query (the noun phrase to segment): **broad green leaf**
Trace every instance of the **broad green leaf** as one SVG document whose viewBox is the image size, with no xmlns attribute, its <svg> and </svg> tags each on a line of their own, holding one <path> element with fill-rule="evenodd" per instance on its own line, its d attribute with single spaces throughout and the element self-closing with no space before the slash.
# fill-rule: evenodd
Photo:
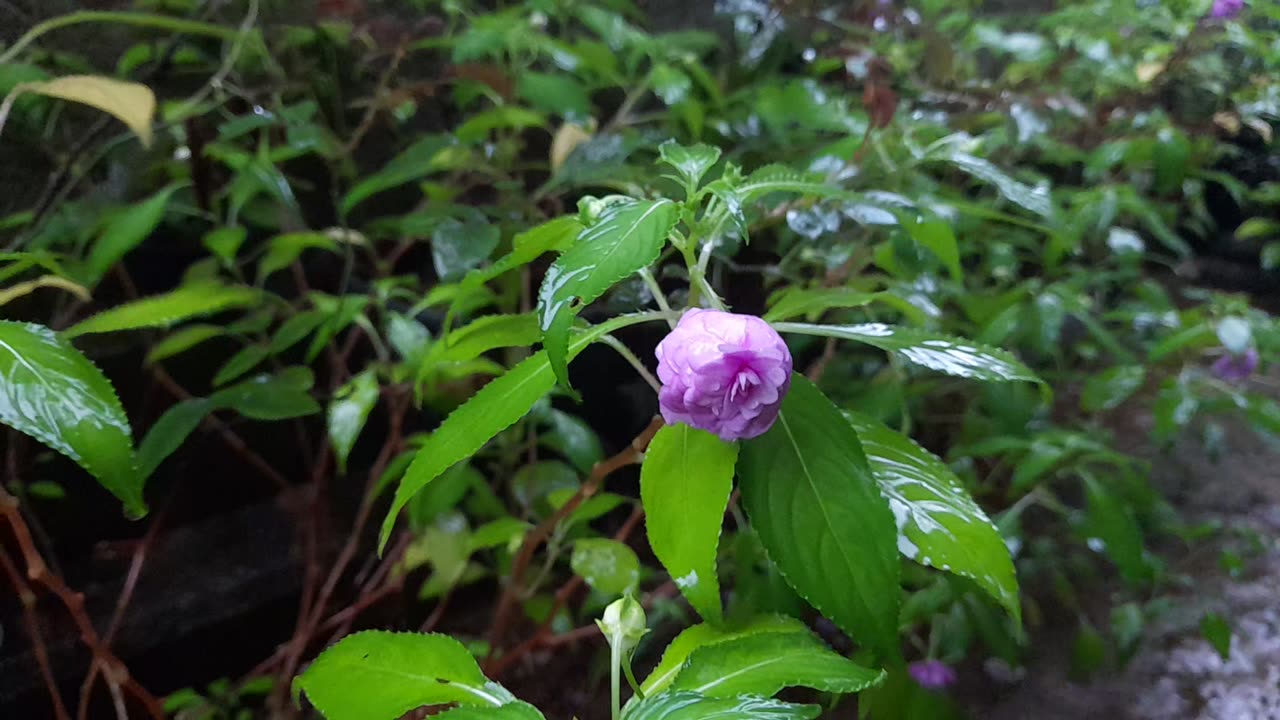
<svg viewBox="0 0 1280 720">
<path fill-rule="evenodd" d="M 809 628 L 800 621 L 792 617 L 781 615 L 763 615 L 752 619 L 748 624 L 734 627 L 718 627 L 707 624 L 694 625 L 685 629 L 668 644 L 659 663 L 642 682 L 641 687 L 647 696 L 667 689 L 684 666 L 687 659 L 697 649 L 734 639 L 760 633 L 809 634 Z"/>
<path fill-rule="evenodd" d="M 960 152 L 955 152 L 943 158 L 964 172 L 978 179 L 996 186 L 1004 197 L 1020 207 L 1044 218 L 1051 218 L 1054 212 L 1048 187 L 1031 187 L 1011 177 L 987 160 Z"/>
<path fill-rule="evenodd" d="M 470 652 L 459 642 L 445 635 L 365 631 L 350 635 L 328 648 L 295 680 L 295 684 L 327 720 L 396 720 L 408 712 L 422 706 L 455 703 L 480 706 L 499 707 L 507 704 L 508 693 L 487 681 Z"/>
<path fill-rule="evenodd" d="M 830 309 L 863 307 L 877 300 L 881 294 L 857 291 L 851 288 L 824 288 L 808 289 L 793 286 L 777 294 L 772 300 L 771 307 L 764 316 L 765 321 L 776 322 L 820 312 Z"/>
<path fill-rule="evenodd" d="M 660 160 L 674 168 L 689 189 L 696 190 L 702 178 L 720 158 L 721 152 L 719 148 L 703 144 L 688 146 L 670 140 L 659 145 Z"/>
<path fill-rule="evenodd" d="M 119 212 L 105 226 L 101 234 L 91 248 L 84 267 L 86 285 L 93 286 L 122 258 L 146 239 L 162 220 L 171 197 L 179 186 L 171 185 L 150 197 Z"/>
<path fill-rule="evenodd" d="M 630 200 L 609 206 L 601 215 L 597 223 L 583 231 L 575 243 L 558 258 L 548 270 L 539 292 L 538 303 L 539 324 L 544 336 L 544 347 L 557 380 L 565 387 L 569 387 L 566 346 L 574 319 L 581 308 L 592 302 L 620 280 L 646 267 L 656 260 L 678 218 L 678 207 L 668 200 L 650 201 Z"/>
<path fill-rule="evenodd" d="M 857 199 L 856 195 L 828 181 L 821 174 L 798 171 L 782 165 L 769 165 L 755 171 L 734 189 L 741 202 L 745 204 L 774 193 L 800 194 L 808 197 Z"/>
<path fill-rule="evenodd" d="M 1146 379 L 1145 367 L 1138 365 L 1127 365 L 1115 367 L 1088 378 L 1085 383 L 1081 396 L 1081 408 L 1087 412 L 1097 412 L 1115 409 L 1142 387 Z"/>
<path fill-rule="evenodd" d="M 953 281 L 961 282 L 963 277 L 957 240 L 949 224 L 939 220 L 928 220 L 921 222 L 906 222 L 901 225 L 914 240 L 924 246 L 940 260 L 947 269 Z"/>
<path fill-rule="evenodd" d="M 1144 545 L 1142 528 L 1124 497 L 1101 482 L 1090 473 L 1083 473 L 1082 478 L 1085 483 L 1087 507 L 1080 530 L 1090 548 L 1102 553 L 1114 563 L 1126 581 L 1136 586 L 1144 586 L 1152 582 L 1155 572 Z"/>
<path fill-rule="evenodd" d="M 1187 176 L 1191 151 L 1191 144 L 1184 133 L 1179 130 L 1171 128 L 1162 128 L 1157 135 L 1157 141 L 1152 149 L 1154 165 L 1154 191 L 1160 195 L 1167 195 L 1180 189 Z"/>
<path fill-rule="evenodd" d="M 25 83 L 20 86 L 21 92 L 28 92 L 85 104 L 113 115 L 131 129 L 145 145 L 150 145 L 152 138 L 152 124 L 156 107 L 156 98 L 151 89 L 144 85 L 101 76 L 77 75 L 58 78 L 49 81 Z"/>
<path fill-rule="evenodd" d="M 1016 381 L 1042 382 L 1035 374 L 1007 351 L 984 346 L 970 341 L 914 328 L 876 323 L 836 326 L 795 323 L 777 323 L 773 326 L 780 332 L 824 336 L 857 341 L 894 353 L 915 364 L 950 375 L 993 382 Z"/>
<path fill-rule="evenodd" d="M 428 485 L 413 497 L 407 507 L 407 513 L 411 529 L 417 532 L 430 525 L 447 512 L 453 510 L 472 488 L 485 481 L 484 476 L 467 462 L 461 462 L 446 471 L 436 480 Z"/>
<path fill-rule="evenodd" d="M 775 425 L 761 437 L 743 442 L 737 468 L 744 507 L 763 544 L 789 583 L 808 601 L 858 641 L 888 656 L 898 653 L 899 560 L 896 546 L 897 530 L 889 504 L 881 494 L 853 428 L 824 394 L 802 375 L 795 374 Z"/>
<path fill-rule="evenodd" d="M 188 437 L 215 406 L 204 398 L 192 398 L 178 403 L 169 408 L 151 427 L 141 441 L 138 448 L 138 473 L 143 478 L 149 478 L 163 461 L 179 448 Z"/>
<path fill-rule="evenodd" d="M 1233 632 L 1231 627 L 1225 619 L 1216 613 L 1207 612 L 1201 620 L 1200 627 L 1202 635 L 1216 651 L 1224 662 L 1229 660 Z"/>
<path fill-rule="evenodd" d="M 238 251 L 247 238 L 247 228 L 243 226 L 226 226 L 216 228 L 207 233 L 202 239 L 202 243 L 210 252 L 221 260 L 223 264 L 229 267 L 233 264 Z"/>
<path fill-rule="evenodd" d="M 239 378 L 253 369 L 270 355 L 268 349 L 265 345 L 254 344 L 246 346 L 230 357 L 214 376 L 213 381 L 214 386 L 221 386 Z"/>
<path fill-rule="evenodd" d="M 170 292 L 141 299 L 119 305 L 89 318 L 64 331 L 64 336 L 71 338 L 86 334 L 112 332 L 151 327 L 166 327 L 191 318 L 207 315 L 232 308 L 252 306 L 262 300 L 259 292 L 251 288 L 239 286 L 224 286 L 209 282 L 201 282 L 180 287 Z"/>
<path fill-rule="evenodd" d="M 410 366 L 417 364 L 426 356 L 432 340 L 429 329 L 416 318 L 397 312 L 388 312 L 386 319 L 386 337 L 388 342 L 400 357 Z"/>
<path fill-rule="evenodd" d="M 527 414 L 537 401 L 555 386 L 555 377 L 545 351 L 540 351 L 512 368 L 508 372 L 485 385 L 479 392 L 451 413 L 427 439 L 402 479 L 391 507 L 384 521 L 379 538 L 379 550 L 385 547 L 398 514 L 412 496 L 448 468 L 469 457 L 500 432 Z M 621 327 L 647 320 L 651 316 L 622 316 L 593 327 L 569 342 L 567 350 L 570 359 L 596 339 Z"/>
<path fill-rule="evenodd" d="M 716 565 L 718 547 L 738 453 L 737 445 L 723 441 L 708 432 L 681 424 L 663 426 L 650 443 L 641 470 L 641 498 L 646 511 L 646 528 L 651 547 L 688 601 L 704 619 L 714 624 L 722 622 L 722 609 Z"/>
<path fill-rule="evenodd" d="M 615 596 L 633 592 L 639 581 L 639 560 L 629 546 L 615 540 L 603 538 L 588 538 L 575 541 L 571 558 L 571 567 L 575 573 L 583 578 L 589 586 L 607 595 Z"/>
<path fill-rule="evenodd" d="M 0 422 L 32 437 L 76 462 L 123 502 L 126 514 L 135 518 L 143 516 L 147 509 L 141 492 L 145 478 L 138 473 L 129 422 L 110 382 L 87 358 L 51 330 L 40 325 L 0 321 Z"/>
<path fill-rule="evenodd" d="M 897 548 L 904 556 L 916 562 L 972 579 L 1020 621 L 1021 613 L 1016 575 L 1009 551 L 996 527 L 965 490 L 961 482 L 942 461 L 906 437 L 863 415 L 846 413 L 859 438 L 882 494 L 887 498 L 898 528 Z"/>
<path fill-rule="evenodd" d="M 768 633 L 750 635 L 697 649 L 691 654 L 671 686 L 673 692 L 687 691 L 713 697 L 730 697 L 740 695 L 771 696 L 786 687 L 806 687 L 832 693 L 855 693 L 874 685 L 885 679 L 884 671 L 865 668 L 832 651 L 810 633 Z"/>
<path fill-rule="evenodd" d="M 545 112 L 561 115 L 571 122 L 584 122 L 591 114 L 591 101 L 586 89 L 579 80 L 570 75 L 562 73 L 553 74 L 528 71 L 523 71 L 519 76 L 517 91 L 521 98 L 535 107 Z"/>
<path fill-rule="evenodd" d="M 149 364 L 180 354 L 208 340 L 224 335 L 226 331 L 221 326 L 204 324 L 194 324 L 180 328 L 153 345 L 147 354 L 146 361 Z"/>
<path fill-rule="evenodd" d="M 327 429 L 340 470 L 345 473 L 347 460 L 379 396 L 379 388 L 376 374 L 371 369 L 360 373 L 336 392 L 329 405 L 327 413 Z"/>
<path fill-rule="evenodd" d="M 269 351 L 273 355 L 286 351 L 319 327 L 326 320 L 326 315 L 322 312 L 313 310 L 300 312 L 290 317 L 282 323 L 273 336 L 269 345 Z"/>
<path fill-rule="evenodd" d="M 283 370 L 273 375 L 260 375 L 214 393 L 208 398 L 216 407 L 233 409 L 251 419 L 265 421 L 276 421 L 318 413 L 321 408 L 308 392 L 314 382 L 310 369 L 298 367 Z"/>
<path fill-rule="evenodd" d="M 394 158 L 381 170 L 357 183 L 341 201 L 341 210 L 345 215 L 366 199 L 384 191 L 419 179 L 431 174 L 437 170 L 437 163 L 443 152 L 451 148 L 455 143 L 450 137 L 443 135 L 429 135 L 420 139 Z"/>
<path fill-rule="evenodd" d="M 818 717 L 822 708 L 815 705 L 798 705 L 771 699 L 752 696 L 733 698 L 709 698 L 692 692 L 667 692 L 649 696 L 634 704 L 628 705 L 621 716 L 621 720 L 811 720 Z"/>
</svg>

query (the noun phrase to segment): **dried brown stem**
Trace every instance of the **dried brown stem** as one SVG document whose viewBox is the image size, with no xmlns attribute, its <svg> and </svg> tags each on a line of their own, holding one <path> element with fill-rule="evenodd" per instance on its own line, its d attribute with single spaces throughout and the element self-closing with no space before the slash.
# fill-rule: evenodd
<svg viewBox="0 0 1280 720">
<path fill-rule="evenodd" d="M 0 565 L 3 569 L 21 602 L 24 620 L 41 675 L 48 689 L 56 720 L 69 720 L 69 716 L 53 675 L 47 649 L 40 631 L 38 618 L 35 612 L 36 597 L 17 569 L 16 565 L 5 549 L 0 545 Z"/>
</svg>

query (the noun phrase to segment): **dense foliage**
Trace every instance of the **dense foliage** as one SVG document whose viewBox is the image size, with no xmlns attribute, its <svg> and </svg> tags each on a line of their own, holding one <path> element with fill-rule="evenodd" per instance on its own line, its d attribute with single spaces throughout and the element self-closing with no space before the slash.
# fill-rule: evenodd
<svg viewBox="0 0 1280 720">
<path fill-rule="evenodd" d="M 1001 13 L 978 2 L 717 2 L 715 14 L 646 12 L 622 0 L 319 2 L 303 17 L 290 2 L 137 0 L 129 11 L 84 11 L 29 25 L 0 52 L 0 160 L 11 188 L 0 201 L 1 421 L 9 427 L 2 563 L 17 595 L 66 604 L 94 658 L 78 702 L 86 713 L 99 678 L 117 707 L 194 717 L 321 716 L 390 720 L 431 705 L 450 718 L 805 718 L 854 711 L 873 718 L 962 716 L 953 668 L 995 663 L 1013 674 L 1046 624 L 1073 622 L 1078 674 L 1125 662 L 1164 588 L 1184 581 L 1160 556 L 1222 529 L 1183 523 L 1122 435 L 1129 418 L 1147 418 L 1154 447 L 1199 442 L 1207 454 L 1231 451 L 1223 419 L 1236 415 L 1261 434 L 1280 434 L 1280 404 L 1264 372 L 1280 346 L 1280 325 L 1263 309 L 1280 297 L 1280 85 L 1280 5 L 1076 0 L 1046 11 Z M 40 451 L 43 446 L 78 464 L 135 519 L 141 568 L 155 515 L 190 479 L 177 466 L 206 432 L 292 510 L 303 577 L 294 627 L 274 628 L 277 652 L 229 681 L 188 677 L 191 687 L 158 699 L 110 648 L 128 593 L 104 633 L 60 575 L 38 517 L 57 504 L 110 498 Z M 775 422 L 728 427 L 662 421 L 653 349 L 691 307 L 760 316 L 790 347 Z M 724 389 L 702 377 L 662 401 L 700 402 Z M 41 662 L 55 717 L 76 708 Z M 1085 610 L 1100 585 L 1110 592 L 1109 628 Z M 547 680 L 577 685 L 589 703 L 575 705 Z M 1220 644 L 1231 629 L 1210 615 L 1204 629 Z M 26 632 L 41 658 L 41 629 L 29 614 Z"/>
</svg>

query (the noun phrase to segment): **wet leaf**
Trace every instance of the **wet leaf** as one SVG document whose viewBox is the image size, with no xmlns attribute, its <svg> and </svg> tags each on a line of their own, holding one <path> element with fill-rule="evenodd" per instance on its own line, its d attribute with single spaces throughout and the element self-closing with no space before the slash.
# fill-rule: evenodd
<svg viewBox="0 0 1280 720">
<path fill-rule="evenodd" d="M 489 707 L 480 708 L 472 707 L 460 707 L 432 716 L 436 720 L 545 720 L 543 715 L 533 706 L 523 702 L 512 702 L 497 708 Z"/>
<path fill-rule="evenodd" d="M 336 392 L 328 407 L 327 418 L 327 427 L 330 440 L 341 472 L 345 473 L 347 460 L 379 396 L 379 389 L 376 373 L 371 370 L 367 370 L 357 375 Z"/>
<path fill-rule="evenodd" d="M 924 246 L 940 260 L 947 269 L 953 281 L 960 283 L 963 279 L 963 272 L 960 263 L 960 256 L 956 238 L 949 224 L 938 220 L 930 220 L 921 222 L 906 222 L 902 226 L 914 240 Z"/>
<path fill-rule="evenodd" d="M 312 386 L 314 379 L 309 369 L 300 367 L 283 369 L 274 375 L 262 374 L 216 392 L 208 398 L 216 406 L 230 408 L 251 419 L 265 421 L 276 421 L 318 413 L 321 408 L 308 392 Z"/>
<path fill-rule="evenodd" d="M 1054 212 L 1048 188 L 1040 186 L 1034 188 L 1011 177 L 987 160 L 960 152 L 954 152 L 942 158 L 971 176 L 996 186 L 1002 195 L 1011 202 L 1043 218 L 1052 218 Z"/>
<path fill-rule="evenodd" d="M 1110 489 L 1089 473 L 1085 473 L 1081 475 L 1085 483 L 1087 502 L 1087 512 L 1080 530 L 1090 548 L 1103 554 L 1115 564 L 1127 582 L 1140 586 L 1148 585 L 1154 578 L 1155 572 L 1145 550 L 1142 530 L 1131 508 L 1123 497 Z"/>
<path fill-rule="evenodd" d="M 110 382 L 86 357 L 47 327 L 0 320 L 0 422 L 32 437 L 76 462 L 123 502 L 126 514 L 136 518 L 144 515 L 147 509 L 141 492 L 145 478 L 138 473 L 130 425 Z"/>
<path fill-rule="evenodd" d="M 846 413 L 861 442 L 882 494 L 887 498 L 897 523 L 899 552 L 911 560 L 973 580 L 996 600 L 1019 622 L 1021 614 L 1017 580 L 1008 548 L 996 527 L 964 488 L 961 482 L 942 461 L 906 437 L 863 415 Z"/>
<path fill-rule="evenodd" d="M 743 442 L 737 468 L 743 503 L 755 531 L 789 583 L 814 606 L 857 640 L 888 656 L 898 653 L 899 563 L 897 549 L 897 530 L 888 501 L 882 496 L 856 434 L 837 409 L 805 376 L 795 374 L 776 424 L 763 436 Z"/>
<path fill-rule="evenodd" d="M 591 115 L 591 102 L 587 91 L 579 80 L 567 74 L 553 74 L 530 71 L 525 71 L 520 74 L 517 90 L 520 97 L 534 107 L 546 113 L 557 114 L 572 122 L 585 122 Z"/>
<path fill-rule="evenodd" d="M 805 687 L 832 693 L 854 693 L 875 685 L 884 680 L 884 671 L 865 668 L 832 651 L 810 633 L 766 633 L 748 635 L 697 649 L 691 654 L 671 686 L 673 692 L 689 691 L 712 697 L 730 697 L 740 695 L 771 696 L 786 687 Z"/>
<path fill-rule="evenodd" d="M 184 286 L 170 292 L 148 297 L 118 305 L 91 317 L 62 332 L 65 337 L 72 338 L 87 334 L 113 332 L 151 327 L 165 327 L 193 318 L 215 313 L 232 308 L 253 306 L 262 300 L 258 290 L 241 286 L 225 286 L 214 283 L 201 282 Z"/>
<path fill-rule="evenodd" d="M 421 706 L 457 703 L 470 706 L 500 707 L 514 700 L 508 692 L 485 678 L 471 654 L 461 643 L 445 635 L 365 631 L 349 635 L 325 650 L 295 681 L 295 685 L 327 720 L 394 720 Z"/>
<path fill-rule="evenodd" d="M 548 270 L 539 292 L 537 310 L 546 352 L 558 383 L 569 388 L 566 345 L 574 319 L 582 307 L 592 302 L 619 281 L 654 262 L 658 256 L 678 218 L 677 206 L 668 200 L 644 201 L 628 200 L 606 208 L 596 223 L 582 232 L 575 243 L 558 258 Z"/>
<path fill-rule="evenodd" d="M 107 223 L 89 253 L 84 266 L 86 285 L 93 286 L 119 261 L 148 237 L 161 222 L 171 198 L 179 186 L 171 185 L 146 199 L 122 210 Z"/>
<path fill-rule="evenodd" d="M 214 408 L 214 404 L 203 398 L 193 398 L 179 402 L 169 408 L 149 429 L 139 445 L 138 452 L 138 471 L 141 477 L 149 478 L 163 461 L 179 448 L 200 423 Z"/>
<path fill-rule="evenodd" d="M 432 234 L 431 246 L 434 266 L 439 279 L 448 282 L 460 279 L 469 271 L 483 263 L 498 245 L 500 238 L 500 229 L 482 218 L 471 218 L 464 222 L 453 218 L 447 218 L 438 225 Z"/>
<path fill-rule="evenodd" d="M 299 258 L 306 249 L 320 249 L 335 253 L 338 248 L 337 243 L 324 232 L 297 232 L 284 234 L 271 238 L 257 268 L 257 277 L 259 282 L 276 272 L 287 267 Z"/>
<path fill-rule="evenodd" d="M 341 210 L 345 215 L 366 199 L 382 192 L 414 181 L 432 174 L 438 169 L 437 163 L 443 154 L 455 144 L 451 137 L 441 135 L 428 135 L 420 139 L 393 159 L 381 170 L 364 178 L 351 189 L 341 202 Z"/>
<path fill-rule="evenodd" d="M 764 316 L 766 320 L 771 322 L 787 320 L 796 317 L 817 314 L 829 309 L 863 307 L 877 300 L 881 294 L 857 291 L 851 288 L 822 288 L 808 289 L 793 286 L 778 293 L 771 300 L 771 306 Z"/>
<path fill-rule="evenodd" d="M 707 171 L 711 169 L 720 158 L 721 152 L 719 148 L 703 144 L 685 146 L 670 140 L 659 145 L 660 160 L 676 170 L 688 188 L 696 189 Z"/>
<path fill-rule="evenodd" d="M 1019 381 L 1042 382 L 1035 374 L 1007 351 L 989 347 L 966 340 L 914 328 L 877 323 L 837 326 L 794 323 L 776 323 L 775 328 L 780 332 L 824 336 L 857 341 L 894 353 L 908 361 L 927 368 L 950 375 L 993 382 Z"/>
<path fill-rule="evenodd" d="M 646 528 L 651 547 L 680 590 L 703 619 L 714 624 L 722 622 L 721 596 L 716 567 L 719 542 L 733 479 L 733 469 L 739 452 L 736 444 L 725 442 L 705 431 L 680 424 L 663 426 L 654 437 L 645 455 L 641 471 L 641 498 L 646 511 Z"/>
<path fill-rule="evenodd" d="M 269 349 L 263 345 L 255 344 L 244 347 L 229 358 L 218 371 L 213 378 L 213 385 L 218 386 L 224 385 L 239 378 L 255 368 L 269 356 Z"/>
<path fill-rule="evenodd" d="M 627 545 L 611 539 L 597 538 L 581 539 L 574 543 L 571 564 L 574 573 L 582 577 L 590 587 L 607 595 L 621 595 L 634 591 L 639 581 L 639 561 L 634 552 Z"/>
<path fill-rule="evenodd" d="M 587 473 L 597 463 L 603 460 L 603 449 L 599 438 L 593 428 L 580 418 L 553 408 L 547 411 L 542 419 L 549 427 L 549 431 L 539 434 L 538 439 L 540 444 L 560 454 L 572 463 L 580 472 Z"/>
<path fill-rule="evenodd" d="M 439 360 L 458 362 L 469 360 L 499 348 L 528 346 L 536 343 L 541 336 L 536 316 L 529 313 L 517 315 L 486 315 L 451 333 L 447 336 L 438 358 L 428 358 L 428 361 Z"/>
<path fill-rule="evenodd" d="M 516 235 L 512 242 L 512 251 L 498 260 L 488 267 L 472 271 L 463 280 L 461 284 L 463 288 L 475 288 L 505 273 L 523 266 L 547 252 L 567 250 L 584 228 L 575 216 L 563 216 Z"/>
</svg>

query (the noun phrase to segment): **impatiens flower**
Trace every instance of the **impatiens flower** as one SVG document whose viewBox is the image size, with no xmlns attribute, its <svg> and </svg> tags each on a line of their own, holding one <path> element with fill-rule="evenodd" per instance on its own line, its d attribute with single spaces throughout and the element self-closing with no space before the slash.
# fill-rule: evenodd
<svg viewBox="0 0 1280 720">
<path fill-rule="evenodd" d="M 662 386 L 659 396 L 662 415 L 668 424 L 682 423 L 711 432 L 726 441 L 754 438 L 766 432 L 777 419 L 780 405 L 789 387 L 793 361 L 786 344 L 774 329 L 758 317 L 712 310 L 692 309 L 684 314 L 678 324 L 657 346 L 658 373 Z"/>
<path fill-rule="evenodd" d="M 949 666 L 939 660 L 925 660 L 912 663 L 908 666 L 908 673 L 921 687 L 932 690 L 939 690 L 954 684 L 957 678 L 956 672 Z"/>
<path fill-rule="evenodd" d="M 1245 6 L 1244 0 L 1215 0 L 1209 15 L 1213 19 L 1232 19 L 1238 16 L 1243 10 Z"/>
<path fill-rule="evenodd" d="M 1211 367 L 1211 372 L 1220 379 L 1230 382 L 1242 382 L 1248 379 L 1257 369 L 1259 362 L 1259 355 L 1256 349 L 1250 348 L 1239 354 L 1225 354 L 1213 363 Z"/>
</svg>

